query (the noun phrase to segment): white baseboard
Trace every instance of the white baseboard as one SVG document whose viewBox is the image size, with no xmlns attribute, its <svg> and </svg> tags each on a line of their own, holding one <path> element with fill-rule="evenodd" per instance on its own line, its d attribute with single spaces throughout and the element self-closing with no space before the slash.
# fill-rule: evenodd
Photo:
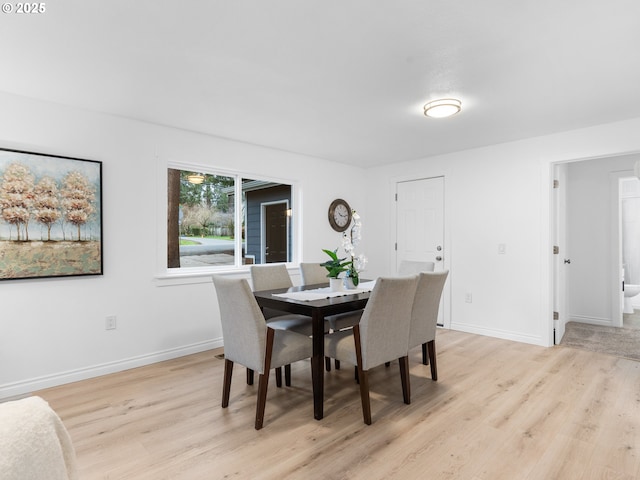
<svg viewBox="0 0 640 480">
<path fill-rule="evenodd" d="M 550 347 L 541 337 L 530 335 L 525 335 L 513 332 L 503 330 L 484 328 L 473 325 L 455 322 L 451 322 L 451 329 L 481 335 L 503 339 L 546 347 Z"/>
<path fill-rule="evenodd" d="M 569 321 L 577 322 L 580 323 L 584 323 L 603 326 L 612 326 L 612 322 L 611 322 L 610 318 L 602 318 L 586 316 L 576 315 L 571 315 Z"/>
<path fill-rule="evenodd" d="M 118 372 L 196 353 L 221 347 L 223 346 L 222 338 L 211 340 L 125 359 L 98 365 L 25 380 L 8 384 L 0 385 L 0 399 L 23 396 L 32 392 L 69 383 Z"/>
</svg>

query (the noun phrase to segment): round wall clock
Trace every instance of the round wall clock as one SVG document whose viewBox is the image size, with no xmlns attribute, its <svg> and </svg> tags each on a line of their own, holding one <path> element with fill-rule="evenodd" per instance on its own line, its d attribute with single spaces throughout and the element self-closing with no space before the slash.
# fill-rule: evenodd
<svg viewBox="0 0 640 480">
<path fill-rule="evenodd" d="M 329 205 L 328 218 L 330 224 L 333 229 L 339 232 L 345 231 L 351 223 L 352 217 L 352 212 L 348 203 L 342 199 L 336 199 Z"/>
</svg>

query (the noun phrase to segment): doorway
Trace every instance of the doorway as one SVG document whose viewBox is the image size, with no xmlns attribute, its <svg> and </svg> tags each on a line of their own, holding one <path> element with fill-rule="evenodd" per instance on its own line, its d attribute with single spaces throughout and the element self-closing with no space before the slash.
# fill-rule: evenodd
<svg viewBox="0 0 640 480">
<path fill-rule="evenodd" d="M 275 202 L 273 203 L 263 203 L 263 257 L 266 263 L 277 263 L 289 261 L 289 233 L 288 222 L 289 218 L 288 213 L 288 202 Z"/>
<path fill-rule="evenodd" d="M 554 344 L 562 343 L 562 331 L 565 322 L 572 322 L 567 327 L 567 335 L 571 333 L 569 327 L 582 326 L 593 326 L 595 331 L 605 328 L 614 330 L 623 327 L 622 259 L 621 202 L 619 195 L 621 178 L 633 176 L 633 165 L 640 157 L 637 153 L 617 156 L 582 160 L 552 165 L 553 179 L 560 180 L 560 192 L 564 191 L 564 197 L 553 189 L 552 200 L 552 243 L 550 247 L 559 246 L 559 254 L 553 256 L 553 310 L 561 315 L 553 320 L 556 336 Z M 563 229 L 565 237 L 561 241 Z"/>
<path fill-rule="evenodd" d="M 622 280 L 622 310 L 618 326 L 635 329 L 640 328 L 640 247 L 638 243 L 640 236 L 640 179 L 629 171 L 627 176 L 621 175 L 618 179 L 618 205 L 619 213 L 617 217 L 619 222 L 618 230 L 620 237 L 619 243 L 620 257 L 618 264 L 620 268 L 619 276 Z"/>
</svg>

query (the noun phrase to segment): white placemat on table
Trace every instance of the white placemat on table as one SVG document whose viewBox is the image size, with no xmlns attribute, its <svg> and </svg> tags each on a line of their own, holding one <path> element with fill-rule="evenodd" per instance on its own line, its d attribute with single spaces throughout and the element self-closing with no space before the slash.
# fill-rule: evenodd
<svg viewBox="0 0 640 480">
<path fill-rule="evenodd" d="M 375 280 L 371 281 L 360 283 L 357 288 L 340 291 L 331 291 L 330 287 L 324 287 L 316 289 L 293 292 L 275 294 L 271 294 L 274 296 L 301 301 L 310 301 L 329 298 L 349 295 L 367 292 L 369 292 L 375 287 Z"/>
</svg>

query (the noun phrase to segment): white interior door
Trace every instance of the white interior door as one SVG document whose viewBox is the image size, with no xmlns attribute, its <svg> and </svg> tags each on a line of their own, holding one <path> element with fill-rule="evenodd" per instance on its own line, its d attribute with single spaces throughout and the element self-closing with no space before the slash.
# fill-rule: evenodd
<svg viewBox="0 0 640 480">
<path fill-rule="evenodd" d="M 435 271 L 442 271 L 445 267 L 444 234 L 444 177 L 436 177 L 435 178 L 398 182 L 396 186 L 396 217 L 397 221 L 396 240 L 396 272 L 402 260 L 435 262 Z M 441 302 L 439 314 L 438 324 L 443 326 L 445 322 L 445 307 L 448 303 L 449 289 L 447 281 Z"/>
<path fill-rule="evenodd" d="M 557 187 L 553 188 L 554 214 L 554 246 L 558 247 L 558 254 L 553 254 L 554 282 L 554 343 L 559 344 L 564 334 L 566 322 L 569 317 L 568 304 L 566 300 L 567 292 L 567 285 L 570 263 L 570 259 L 568 250 L 567 231 L 566 200 L 567 194 L 567 164 L 558 164 L 554 166 L 554 179 L 557 183 Z"/>
</svg>

